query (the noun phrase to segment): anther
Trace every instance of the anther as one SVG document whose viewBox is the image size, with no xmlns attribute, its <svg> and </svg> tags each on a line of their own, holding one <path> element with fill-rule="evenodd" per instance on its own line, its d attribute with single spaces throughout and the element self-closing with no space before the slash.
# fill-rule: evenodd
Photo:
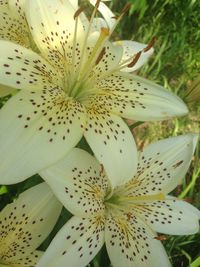
<svg viewBox="0 0 200 267">
<path fill-rule="evenodd" d="M 104 47 L 101 51 L 95 63 L 97 66 L 98 64 L 101 60 L 106 52 L 106 48 Z"/>
<path fill-rule="evenodd" d="M 131 68 L 132 67 L 137 63 L 141 55 L 142 51 L 141 51 L 137 53 L 133 59 L 132 62 L 127 65 L 127 67 Z"/>
<path fill-rule="evenodd" d="M 147 52 L 148 51 L 153 47 L 156 41 L 156 37 L 153 37 L 151 41 L 149 43 L 143 50 L 143 52 Z"/>
<path fill-rule="evenodd" d="M 74 16 L 74 20 L 86 9 L 84 7 L 80 7 L 75 13 Z"/>
<path fill-rule="evenodd" d="M 108 28 L 102 27 L 101 30 L 101 34 L 105 36 L 109 36 L 110 33 Z"/>
</svg>

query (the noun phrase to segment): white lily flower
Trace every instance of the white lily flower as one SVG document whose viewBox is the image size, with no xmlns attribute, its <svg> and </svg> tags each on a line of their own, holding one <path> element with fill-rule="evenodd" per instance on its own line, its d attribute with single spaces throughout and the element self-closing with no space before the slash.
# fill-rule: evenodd
<svg viewBox="0 0 200 267">
<path fill-rule="evenodd" d="M 140 55 L 136 63 L 131 67 L 125 67 L 124 66 L 123 71 L 128 72 L 132 72 L 137 70 L 145 64 L 154 51 L 153 47 L 153 43 L 147 50 L 148 45 L 129 40 L 122 40 L 115 42 L 112 44 L 119 46 L 121 46 L 123 50 L 123 53 L 120 64 L 121 63 L 125 61 L 131 63 L 132 59 L 132 55 L 137 55 L 135 54 L 140 53 Z M 99 5 L 98 10 L 102 15 L 104 19 L 98 18 L 95 20 L 94 27 L 95 29 L 99 29 L 102 27 L 107 27 L 112 31 L 113 31 L 117 24 L 117 19 L 113 12 L 112 12 L 102 0 Z M 90 0 L 90 3 L 94 5 L 96 4 L 97 0 Z"/>
<path fill-rule="evenodd" d="M 49 187 L 46 183 L 42 183 L 31 188 L 20 194 L 19 198 L 11 204 L 7 205 L 0 213 L 0 266 L 17 267 L 34 267 L 44 252 L 35 249 L 42 243 L 52 230 L 60 214 L 62 206 L 53 194 Z"/>
<path fill-rule="evenodd" d="M 21 46 L 5 41 L 0 41 L 0 83 L 22 90 L 7 102 L 0 112 L 0 123 L 1 127 L 0 138 L 1 160 L 0 171 L 1 183 L 6 184 L 19 182 L 49 166 L 62 158 L 76 145 L 83 135 L 86 139 L 99 161 L 104 164 L 106 170 L 113 184 L 118 183 L 123 177 L 123 181 L 130 179 L 135 171 L 137 164 L 135 142 L 128 127 L 122 118 L 138 120 L 163 120 L 175 116 L 184 115 L 189 111 L 181 99 L 159 86 L 146 80 L 133 75 L 122 72 L 121 68 L 122 48 L 114 45 L 108 40 L 110 33 L 107 28 L 102 28 L 100 32 L 90 32 L 98 6 L 95 6 L 89 25 L 85 28 L 81 20 L 79 8 L 77 12 L 68 0 L 29 0 L 26 11 L 26 16 L 35 41 L 43 57 Z M 121 163 L 125 167 L 122 174 Z"/>
<path fill-rule="evenodd" d="M 97 160 L 83 150 L 75 149 L 65 158 L 55 165 L 41 172 L 41 176 L 45 179 L 60 200 L 74 215 L 58 233 L 36 267 L 63 267 L 67 264 L 74 267 L 82 267 L 87 265 L 97 253 L 105 242 L 110 259 L 113 267 L 131 267 L 135 266 L 164 267 L 171 266 L 165 251 L 155 232 L 179 235 L 196 233 L 199 229 L 200 211 L 191 205 L 181 200 L 166 195 L 179 184 L 180 180 L 185 174 L 189 166 L 197 139 L 196 135 L 191 134 L 167 139 L 148 145 L 140 155 L 137 173 L 128 183 L 112 188 L 106 175 Z"/>
<path fill-rule="evenodd" d="M 1 1 L 0 2 L 0 39 L 4 40 L 8 40 L 26 47 L 31 49 L 35 46 L 24 14 L 24 6 L 25 0 L 3 0 Z M 0 97 L 2 97 L 14 92 L 14 89 L 11 87 L 0 85 Z"/>
</svg>

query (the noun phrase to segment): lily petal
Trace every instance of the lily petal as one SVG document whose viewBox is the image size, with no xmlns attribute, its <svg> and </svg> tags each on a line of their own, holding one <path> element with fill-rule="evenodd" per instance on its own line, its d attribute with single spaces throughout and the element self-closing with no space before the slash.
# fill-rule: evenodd
<svg viewBox="0 0 200 267">
<path fill-rule="evenodd" d="M 147 44 L 143 44 L 138 42 L 126 40 L 121 40 L 114 43 L 117 46 L 121 46 L 123 49 L 123 56 L 121 62 L 122 62 L 130 58 L 133 58 L 131 59 L 130 60 L 130 64 L 136 54 L 141 51 L 146 47 L 147 47 Z M 132 67 L 127 67 L 121 70 L 127 72 L 131 72 L 135 71 L 144 65 L 152 54 L 153 54 L 154 49 L 152 48 L 146 52 L 142 52 L 140 57 L 136 64 Z"/>
<path fill-rule="evenodd" d="M 97 106 L 94 110 L 88 110 L 88 124 L 86 130 L 84 134 L 87 141 L 94 153 L 97 158 L 104 166 L 107 174 L 113 186 L 121 184 L 133 177 L 137 167 L 137 149 L 135 144 L 134 139 L 128 127 L 123 120 L 119 117 L 109 113 L 102 111 L 99 107 L 99 111 L 97 111 Z"/>
<path fill-rule="evenodd" d="M 76 11 L 78 8 L 78 0 L 69 0 L 69 1 Z"/>
<path fill-rule="evenodd" d="M 35 250 L 37 251 L 32 252 L 31 254 L 27 255 L 26 256 L 21 258 L 16 262 L 12 263 L 12 267 L 28 267 L 26 266 L 34 267 L 40 259 L 44 253 L 45 252 L 39 251 Z"/>
<path fill-rule="evenodd" d="M 127 119 L 137 120 L 144 121 L 148 121 L 165 120 L 177 116 L 182 116 L 188 113 L 187 107 L 181 99 L 177 96 L 168 91 L 162 87 L 147 80 L 139 77 L 135 75 L 131 75 L 127 73 L 119 73 L 116 75 L 111 75 L 110 77 L 103 79 L 98 83 L 98 87 L 105 92 L 105 96 L 99 97 L 101 99 L 101 103 L 105 105 L 113 112 Z"/>
<path fill-rule="evenodd" d="M 29 25 L 35 42 L 42 53 L 53 65 L 64 69 L 70 62 L 72 58 L 72 51 L 74 34 L 75 28 L 75 24 L 74 15 L 76 11 L 69 1 L 65 1 L 53 0 L 50 1 L 46 0 L 30 0 L 27 5 L 26 14 Z M 79 18 L 78 19 L 79 21 L 77 31 L 77 53 L 80 53 L 80 44 L 83 40 L 84 31 Z M 65 62 L 68 61 L 68 64 Z"/>
<path fill-rule="evenodd" d="M 91 217 L 103 212 L 105 208 L 104 205 L 104 198 L 106 194 L 109 189 L 108 181 L 104 174 L 100 165 L 96 159 L 84 150 L 79 149 L 75 148 L 66 156 L 60 161 L 39 173 L 44 180 L 50 185 L 53 191 L 58 198 L 69 211 L 73 214 L 82 217 Z"/>
<path fill-rule="evenodd" d="M 30 255 L 42 242 L 49 234 L 53 228 L 58 218 L 61 211 L 62 206 L 58 200 L 54 197 L 53 193 L 50 189 L 45 183 L 42 183 L 29 189 L 22 193 L 16 201 L 8 205 L 0 212 L 1 224 L 0 247 L 1 259 L 5 262 L 15 262 L 25 257 Z"/>
<path fill-rule="evenodd" d="M 67 223 L 58 233 L 50 245 L 42 258 L 37 265 L 37 267 L 65 267 L 67 263 L 74 267 L 82 267 L 87 265 L 94 257 L 103 245 L 104 241 L 104 222 L 97 222 L 93 219 L 82 219 L 74 216 Z"/>
<path fill-rule="evenodd" d="M 29 47 L 30 45 L 29 35 L 29 31 L 25 18 L 23 19 L 20 17 L 15 15 L 16 7 L 15 5 L 15 9 L 11 11 L 8 6 L 2 7 L 1 5 L 0 14 L 0 39 L 7 40 L 20 44 L 24 46 Z"/>
<path fill-rule="evenodd" d="M 55 84 L 61 84 L 58 73 L 52 66 L 36 53 L 21 46 L 10 42 L 1 40 L 0 43 L 0 83 L 6 86 L 9 86 L 18 89 L 30 90 L 39 89 L 41 90 L 51 86 L 51 87 Z"/>
<path fill-rule="evenodd" d="M 138 172 L 135 176 L 129 183 L 128 187 L 129 187 L 128 193 L 133 195 L 154 194 L 162 192 L 166 194 L 172 191 L 181 181 L 189 167 L 192 157 L 194 149 L 194 144 L 197 140 L 198 135 L 192 134 L 187 134 L 158 141 L 154 143 L 147 146 L 140 155 L 138 170 Z M 131 188 L 131 184 L 133 185 Z"/>
<path fill-rule="evenodd" d="M 112 13 L 112 11 L 101 1 L 99 4 L 98 10 L 102 15 L 104 17 L 105 21 L 110 29 L 112 30 L 113 28 L 116 24 L 116 19 L 114 13 Z M 98 0 L 89 0 L 92 5 L 95 5 L 97 1 Z"/>
<path fill-rule="evenodd" d="M 166 234 L 179 235 L 188 235 L 197 233 L 199 231 L 199 227 L 200 211 L 188 203 L 184 201 L 176 199 L 169 198 L 164 201 L 151 202 L 147 203 L 148 202 L 138 205 L 134 208 L 134 212 L 150 225 L 155 231 Z"/>
<path fill-rule="evenodd" d="M 106 245 L 109 257 L 113 266 L 118 267 L 124 266 L 129 267 L 141 267 L 145 266 L 152 267 L 161 267 L 159 266 L 167 267 L 171 266 L 166 253 L 160 241 L 155 239 L 155 233 L 144 224 L 143 221 L 133 215 L 132 215 L 131 219 L 127 221 L 127 217 L 122 218 L 114 217 L 110 216 L 106 223 L 106 230 L 105 235 Z"/>
<path fill-rule="evenodd" d="M 22 90 L 10 99 L 3 107 L 0 112 L 0 122 L 1 126 L 0 139 L 0 144 L 1 152 L 0 159 L 1 163 L 0 168 L 0 179 L 2 184 L 10 184 L 19 182 L 38 172 L 59 160 L 67 154 L 77 143 L 80 139 L 83 133 L 83 129 L 85 125 L 85 117 L 84 110 L 81 104 L 65 97 L 60 90 L 55 88 L 52 90 L 27 92 Z"/>
</svg>

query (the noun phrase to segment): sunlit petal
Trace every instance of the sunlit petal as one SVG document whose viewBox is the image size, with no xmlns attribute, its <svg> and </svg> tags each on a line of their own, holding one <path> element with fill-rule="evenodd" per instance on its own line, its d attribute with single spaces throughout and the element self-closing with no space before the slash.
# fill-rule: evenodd
<svg viewBox="0 0 200 267">
<path fill-rule="evenodd" d="M 55 197 L 49 187 L 44 183 L 42 183 L 27 190 L 20 195 L 18 199 L 11 204 L 7 205 L 0 213 L 1 222 L 0 249 L 1 260 L 4 262 L 14 262 L 18 260 L 27 256 L 36 249 L 49 234 L 53 228 L 57 220 L 60 213 L 62 207 L 59 201 Z"/>
<path fill-rule="evenodd" d="M 192 157 L 194 148 L 193 141 L 196 140 L 197 142 L 197 135 L 189 134 L 170 138 L 158 141 L 147 146 L 140 155 L 138 169 L 137 173 L 133 179 L 129 182 L 127 194 L 129 193 L 133 195 L 154 194 L 161 192 L 166 194 L 170 192 L 180 183 L 184 176 L 190 164 Z"/>
<path fill-rule="evenodd" d="M 141 51 L 143 51 L 143 49 L 147 47 L 147 44 L 144 44 L 133 41 L 126 40 L 116 41 L 115 44 L 117 46 L 122 46 L 123 48 L 123 53 L 122 62 L 128 59 L 130 59 L 130 63 L 129 61 L 130 64 L 136 54 Z M 122 69 L 122 70 L 127 72 L 131 72 L 135 71 L 144 65 L 152 54 L 153 54 L 153 47 L 146 52 L 142 52 L 140 57 L 136 64 L 132 67 L 127 67 Z"/>
<path fill-rule="evenodd" d="M 1 40 L 0 43 L 0 83 L 17 89 L 23 89 L 27 90 L 38 89 L 46 89 L 48 86 L 55 87 L 61 84 L 59 74 L 52 66 L 36 53 L 21 46 L 10 42 Z"/>
<path fill-rule="evenodd" d="M 60 161 L 53 165 L 47 169 L 39 173 L 46 181 L 51 187 L 53 191 L 58 198 L 69 211 L 74 214 L 81 217 L 90 217 L 100 213 L 104 212 L 104 198 L 109 188 L 108 181 L 104 174 L 100 165 L 95 158 L 88 153 L 83 150 L 75 148 L 64 158 Z"/>
<path fill-rule="evenodd" d="M 167 200 L 163 201 L 144 203 L 138 204 L 134 209 L 135 214 L 140 217 L 149 225 L 156 231 L 162 233 L 176 235 L 188 235 L 196 233 L 199 231 L 199 227 L 200 211 L 188 203 L 184 201 L 176 199 L 172 199 L 168 198 Z"/>
<path fill-rule="evenodd" d="M 155 239 L 156 236 L 154 232 L 138 218 L 137 219 L 133 214 L 132 217 L 126 217 L 118 218 L 114 216 L 110 216 L 106 224 L 106 228 L 105 235 L 106 245 L 109 257 L 113 266 L 118 267 L 124 266 L 129 267 L 141 267 L 145 266 L 152 267 L 161 267 L 159 266 L 167 267 L 171 266 L 166 253 L 160 241 Z"/>
<path fill-rule="evenodd" d="M 104 18 L 107 24 L 107 25 L 111 30 L 116 23 L 116 19 L 115 16 L 112 11 L 108 8 L 106 4 L 105 4 L 101 1 L 99 5 L 98 10 L 102 15 Z M 90 0 L 90 3 L 94 5 L 96 4 L 97 0 Z"/>
<path fill-rule="evenodd" d="M 27 11 L 26 13 L 29 25 L 35 42 L 42 53 L 53 65 L 59 68 L 65 68 L 66 63 L 70 62 L 72 55 L 72 50 L 75 27 L 74 15 L 76 11 L 69 1 L 65 1 L 54 0 L 50 1 L 46 0 L 29 0 L 27 7 Z M 80 20 L 79 20 L 77 32 L 77 48 L 80 53 L 80 40 L 84 40 L 82 36 L 84 33 Z"/>
<path fill-rule="evenodd" d="M 59 232 L 53 240 L 48 249 L 42 258 L 37 265 L 37 267 L 66 267 L 66 263 L 70 263 L 70 266 L 77 267 L 82 267 L 87 265 L 94 257 L 103 245 L 104 241 L 104 222 L 99 220 L 91 219 L 81 219 L 77 217 L 73 217 Z"/>
<path fill-rule="evenodd" d="M 77 144 L 82 135 L 85 122 L 85 116 L 83 107 L 79 103 L 69 99 L 63 98 L 63 93 L 59 88 L 53 90 L 39 91 L 21 91 L 10 99 L 0 111 L 0 122 L 1 126 L 0 139 L 0 144 L 1 152 L 0 159 L 1 163 L 0 167 L 1 181 L 2 184 L 9 184 L 21 181 L 36 173 L 54 163 L 60 159 Z"/>
<path fill-rule="evenodd" d="M 12 7 L 8 7 L 7 5 L 4 7 L 1 6 L 0 11 L 0 39 L 7 40 L 20 44 L 27 47 L 30 47 L 29 30 L 23 13 L 17 13 L 21 11 L 22 11 L 21 4 L 18 3 L 18 1 L 8 1 L 10 2 L 8 3 L 12 5 Z M 14 4 L 15 9 L 14 7 L 13 9 L 13 3 Z"/>
<path fill-rule="evenodd" d="M 107 78 L 98 83 L 98 87 L 105 92 L 105 95 L 99 97 L 99 102 L 113 112 L 125 118 L 135 120 L 145 121 L 164 120 L 174 116 L 182 116 L 188 113 L 188 109 L 181 99 L 176 96 L 162 87 L 151 82 L 147 80 L 134 75 L 118 73 Z"/>
<path fill-rule="evenodd" d="M 94 152 L 94 153 L 97 158 L 104 166 L 109 179 L 114 186 L 122 183 L 128 180 L 132 177 L 136 170 L 137 162 L 137 151 L 135 143 L 132 135 L 128 127 L 123 120 L 119 117 L 100 110 L 100 107 L 98 112 L 91 109 L 88 116 L 88 123 L 85 135 L 87 141 Z"/>
<path fill-rule="evenodd" d="M 40 251 L 36 250 L 38 251 L 35 251 L 26 256 L 21 258 L 17 261 L 13 263 L 12 262 L 12 267 L 20 267 L 35 266 L 39 260 L 42 256 L 44 252 Z"/>
</svg>

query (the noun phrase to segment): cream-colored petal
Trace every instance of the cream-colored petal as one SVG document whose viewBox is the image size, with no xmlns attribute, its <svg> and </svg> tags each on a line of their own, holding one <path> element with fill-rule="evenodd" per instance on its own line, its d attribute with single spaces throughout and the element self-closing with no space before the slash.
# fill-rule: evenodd
<svg viewBox="0 0 200 267">
<path fill-rule="evenodd" d="M 71 213 L 80 217 L 88 217 L 95 216 L 100 213 L 104 212 L 104 198 L 109 190 L 109 183 L 107 178 L 102 170 L 102 168 L 98 162 L 95 158 L 85 151 L 77 148 L 75 148 L 66 156 L 60 161 L 39 173 L 44 180 L 50 185 L 53 191 L 58 198 L 63 204 Z"/>
<path fill-rule="evenodd" d="M 58 72 L 46 61 L 40 56 L 32 51 L 25 48 L 19 45 L 6 41 L 1 40 L 0 43 L 0 84 L 12 87 L 17 89 L 32 90 L 39 90 L 45 89 L 48 87 L 55 87 L 62 84 L 61 79 Z"/>
<path fill-rule="evenodd" d="M 104 221 L 92 219 L 82 219 L 74 216 L 67 223 L 57 234 L 50 245 L 42 258 L 37 265 L 37 267 L 66 267 L 66 263 L 67 264 L 72 267 L 82 267 L 87 265 L 91 261 L 101 248 L 104 242 Z"/>
<path fill-rule="evenodd" d="M 170 198 L 165 199 L 167 200 L 162 201 L 158 201 L 142 203 L 137 205 L 133 208 L 134 214 L 141 217 L 141 219 L 151 226 L 155 231 L 166 234 L 179 235 L 188 235 L 197 233 L 199 230 L 200 211 L 187 202 L 181 200 Z"/>
<path fill-rule="evenodd" d="M 72 60 L 72 55 L 74 35 L 75 25 L 74 15 L 77 10 L 71 5 L 70 1 L 48 0 L 30 0 L 27 5 L 26 14 L 27 18 L 34 40 L 41 52 L 52 64 L 60 69 L 66 69 Z M 80 46 L 83 41 L 84 32 L 81 23 L 80 19 L 78 17 L 77 42 L 77 48 L 76 52 L 80 57 Z"/>
<path fill-rule="evenodd" d="M 136 170 L 137 166 L 137 151 L 134 139 L 128 127 L 122 119 L 114 114 L 110 114 L 102 110 L 101 107 L 96 106 L 95 108 L 88 110 L 88 123 L 86 131 L 84 134 L 86 139 L 93 151 L 98 160 L 104 165 L 107 174 L 113 186 L 119 185 L 132 178 Z"/>
<path fill-rule="evenodd" d="M 192 158 L 194 147 L 193 141 L 197 140 L 197 135 L 187 134 L 158 141 L 149 145 L 141 152 L 139 162 L 137 174 L 135 176 L 126 186 L 128 189 L 126 194 L 137 195 L 147 195 L 156 194 L 161 192 L 166 194 L 172 191 L 181 181 L 189 167 Z"/>
<path fill-rule="evenodd" d="M 21 19 L 20 18 L 15 16 L 11 10 L 7 7 L 3 8 L 2 6 L 0 9 L 0 39 L 7 40 L 8 40 L 26 47 L 30 47 L 29 30 L 26 21 Z"/>
<path fill-rule="evenodd" d="M 40 259 L 44 253 L 44 252 L 36 250 L 37 251 L 32 252 L 31 254 L 27 255 L 26 256 L 21 258 L 17 261 L 13 263 L 12 264 L 10 267 L 35 267 L 37 263 Z"/>
<path fill-rule="evenodd" d="M 177 116 L 181 116 L 186 115 L 188 111 L 187 107 L 179 97 L 160 86 L 153 83 L 145 79 L 139 77 L 135 75 L 126 73 L 118 73 L 101 80 L 98 84 L 98 88 L 104 91 L 99 93 L 99 100 L 101 104 L 111 111 L 125 118 L 134 120 L 147 121 L 165 120 Z"/>
<path fill-rule="evenodd" d="M 11 11 L 13 15 L 14 16 L 19 19 L 20 19 L 20 21 L 27 25 L 26 19 L 25 16 L 25 5 L 27 0 L 8 0 L 8 4 L 9 8 Z"/>
<path fill-rule="evenodd" d="M 78 0 L 69 0 L 69 1 L 76 11 L 78 8 Z"/>
<path fill-rule="evenodd" d="M 61 204 L 53 194 L 49 187 L 44 183 L 42 183 L 33 187 L 20 194 L 19 198 L 11 204 L 7 205 L 0 213 L 1 222 L 0 249 L 1 260 L 6 263 L 13 263 L 17 261 L 22 258 L 27 257 L 40 245 L 49 234 L 53 228 L 59 216 L 62 206 Z"/>
<path fill-rule="evenodd" d="M 129 267 L 142 267 L 146 266 L 151 267 L 170 267 L 171 265 L 169 261 L 166 253 L 160 241 L 155 239 L 156 235 L 153 231 L 138 218 L 133 214 L 128 214 L 120 218 L 120 217 L 114 215 L 109 217 L 107 220 L 106 225 L 105 237 L 108 254 L 112 264 L 115 267 L 120 267 L 124 266 Z"/>
<path fill-rule="evenodd" d="M 147 47 L 147 44 L 144 44 L 133 41 L 125 40 L 121 40 L 114 43 L 117 46 L 121 46 L 123 49 L 123 56 L 121 62 L 121 63 L 130 58 L 130 62 L 129 62 L 126 64 L 131 63 L 131 62 L 136 54 L 141 51 L 143 51 L 143 49 Z M 131 72 L 135 71 L 144 65 L 152 54 L 153 54 L 153 48 L 152 48 L 145 52 L 142 52 L 140 57 L 136 64 L 132 67 L 126 67 L 121 70 L 127 72 Z"/>
<path fill-rule="evenodd" d="M 121 59 L 123 54 L 123 50 L 121 46 L 116 46 L 111 43 L 112 42 L 107 41 L 104 45 L 104 53 L 98 64 L 93 68 L 93 71 L 95 75 L 97 78 L 113 68 L 117 67 Z"/>
<path fill-rule="evenodd" d="M 99 4 L 98 10 L 102 15 L 104 17 L 105 21 L 106 22 L 108 27 L 112 30 L 113 28 L 116 24 L 116 20 L 115 16 L 112 11 L 108 8 L 106 4 L 105 4 L 101 1 Z M 89 0 L 92 5 L 95 5 L 97 1 L 95 0 Z"/>
<path fill-rule="evenodd" d="M 0 159 L 1 163 L 0 168 L 0 180 L 1 184 L 11 184 L 21 181 L 38 172 L 59 160 L 63 157 L 75 146 L 82 136 L 85 123 L 85 116 L 84 109 L 81 104 L 70 99 L 66 99 L 65 94 L 58 88 L 53 90 L 33 91 L 21 91 L 11 98 L 3 107 L 0 112 L 0 123 L 1 127 L 0 138 L 0 151 L 1 149 Z"/>
</svg>

